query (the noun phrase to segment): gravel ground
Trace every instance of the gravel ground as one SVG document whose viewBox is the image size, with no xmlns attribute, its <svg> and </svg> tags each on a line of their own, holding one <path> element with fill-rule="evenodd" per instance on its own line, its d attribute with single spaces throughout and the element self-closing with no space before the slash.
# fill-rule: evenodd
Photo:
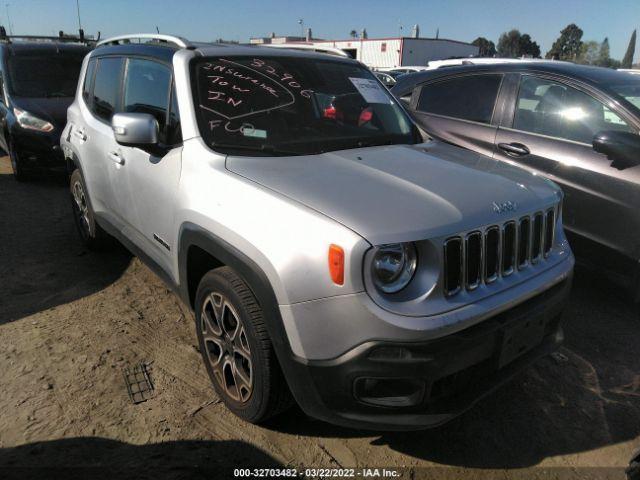
<svg viewBox="0 0 640 480">
<path fill-rule="evenodd" d="M 63 182 L 42 180 L 22 185 L 13 181 L 7 157 L 0 159 L 0 435 L 0 478 L 116 478 L 231 478 L 234 467 L 403 467 L 403 478 L 625 478 L 623 469 L 640 443 L 640 320 L 637 307 L 630 305 L 611 287 L 600 283 L 595 275 L 579 270 L 565 320 L 566 342 L 559 355 L 542 360 L 457 420 L 434 430 L 411 433 L 376 433 L 343 429 L 312 420 L 295 408 L 262 428 L 244 423 L 228 412 L 215 396 L 199 358 L 191 314 L 152 272 L 122 249 L 100 253 L 87 252 L 79 242 L 71 216 L 67 191 Z M 149 362 L 156 389 L 152 399 L 136 405 L 130 403 L 123 379 L 123 367 L 142 361 Z"/>
</svg>

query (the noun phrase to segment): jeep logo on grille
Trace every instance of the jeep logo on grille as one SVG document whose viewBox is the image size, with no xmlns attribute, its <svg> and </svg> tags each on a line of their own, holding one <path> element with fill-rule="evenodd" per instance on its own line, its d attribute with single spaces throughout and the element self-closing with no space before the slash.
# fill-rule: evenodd
<svg viewBox="0 0 640 480">
<path fill-rule="evenodd" d="M 492 207 L 495 213 L 500 214 L 508 212 L 513 212 L 517 210 L 517 202 L 507 201 L 505 202 L 493 202 Z"/>
</svg>

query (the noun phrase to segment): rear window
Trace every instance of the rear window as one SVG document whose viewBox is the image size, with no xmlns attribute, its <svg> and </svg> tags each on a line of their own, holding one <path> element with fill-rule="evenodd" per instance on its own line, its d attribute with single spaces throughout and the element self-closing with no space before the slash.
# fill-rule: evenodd
<svg viewBox="0 0 640 480">
<path fill-rule="evenodd" d="M 17 97 L 38 98 L 65 97 L 75 97 L 77 84 L 84 55 L 84 53 L 55 53 L 47 54 L 11 55 L 8 59 L 8 74 L 10 82 L 9 91 Z"/>
<path fill-rule="evenodd" d="M 91 98 L 91 92 L 92 84 L 94 77 L 96 63 L 96 59 L 92 59 L 88 63 L 84 80 L 83 89 L 82 94 L 83 98 L 87 104 L 90 104 Z"/>
<path fill-rule="evenodd" d="M 208 58 L 193 64 L 194 93 L 200 131 L 207 144 L 215 150 L 247 155 L 303 155 L 343 149 L 400 143 L 417 143 L 415 128 L 395 99 L 369 70 L 356 63 L 309 57 L 246 57 Z"/>
<path fill-rule="evenodd" d="M 503 75 L 477 75 L 454 78 L 423 86 L 418 100 L 417 111 L 435 114 L 488 124 L 491 122 L 495 103 Z"/>
</svg>

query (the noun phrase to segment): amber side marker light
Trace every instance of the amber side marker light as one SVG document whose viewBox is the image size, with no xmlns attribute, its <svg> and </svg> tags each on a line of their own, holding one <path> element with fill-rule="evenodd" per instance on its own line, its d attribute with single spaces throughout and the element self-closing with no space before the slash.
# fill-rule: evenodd
<svg viewBox="0 0 640 480">
<path fill-rule="evenodd" d="M 331 277 L 334 283 L 338 285 L 344 285 L 344 251 L 339 245 L 331 244 L 329 248 L 328 260 L 329 262 L 329 269 Z"/>
</svg>

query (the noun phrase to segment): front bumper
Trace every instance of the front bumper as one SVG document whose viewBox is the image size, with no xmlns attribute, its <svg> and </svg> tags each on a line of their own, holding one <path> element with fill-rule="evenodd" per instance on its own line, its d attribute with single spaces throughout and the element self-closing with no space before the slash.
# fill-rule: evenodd
<svg viewBox="0 0 640 480">
<path fill-rule="evenodd" d="M 571 269 L 552 286 L 521 303 L 471 326 L 437 338 L 417 341 L 379 340 L 367 341 L 331 360 L 310 360 L 297 357 L 291 361 L 296 364 L 294 381 L 289 380 L 293 394 L 303 410 L 309 415 L 332 423 L 350 427 L 380 430 L 411 430 L 435 427 L 452 419 L 462 413 L 532 362 L 557 348 L 563 337 L 560 319 L 571 285 Z"/>
<path fill-rule="evenodd" d="M 32 169 L 65 170 L 65 160 L 59 143 L 60 139 L 60 132 L 57 128 L 52 132 L 48 133 L 38 132 L 33 132 L 23 129 L 18 130 L 17 126 L 12 136 L 13 145 L 19 154 L 21 162 L 25 168 Z"/>
</svg>

